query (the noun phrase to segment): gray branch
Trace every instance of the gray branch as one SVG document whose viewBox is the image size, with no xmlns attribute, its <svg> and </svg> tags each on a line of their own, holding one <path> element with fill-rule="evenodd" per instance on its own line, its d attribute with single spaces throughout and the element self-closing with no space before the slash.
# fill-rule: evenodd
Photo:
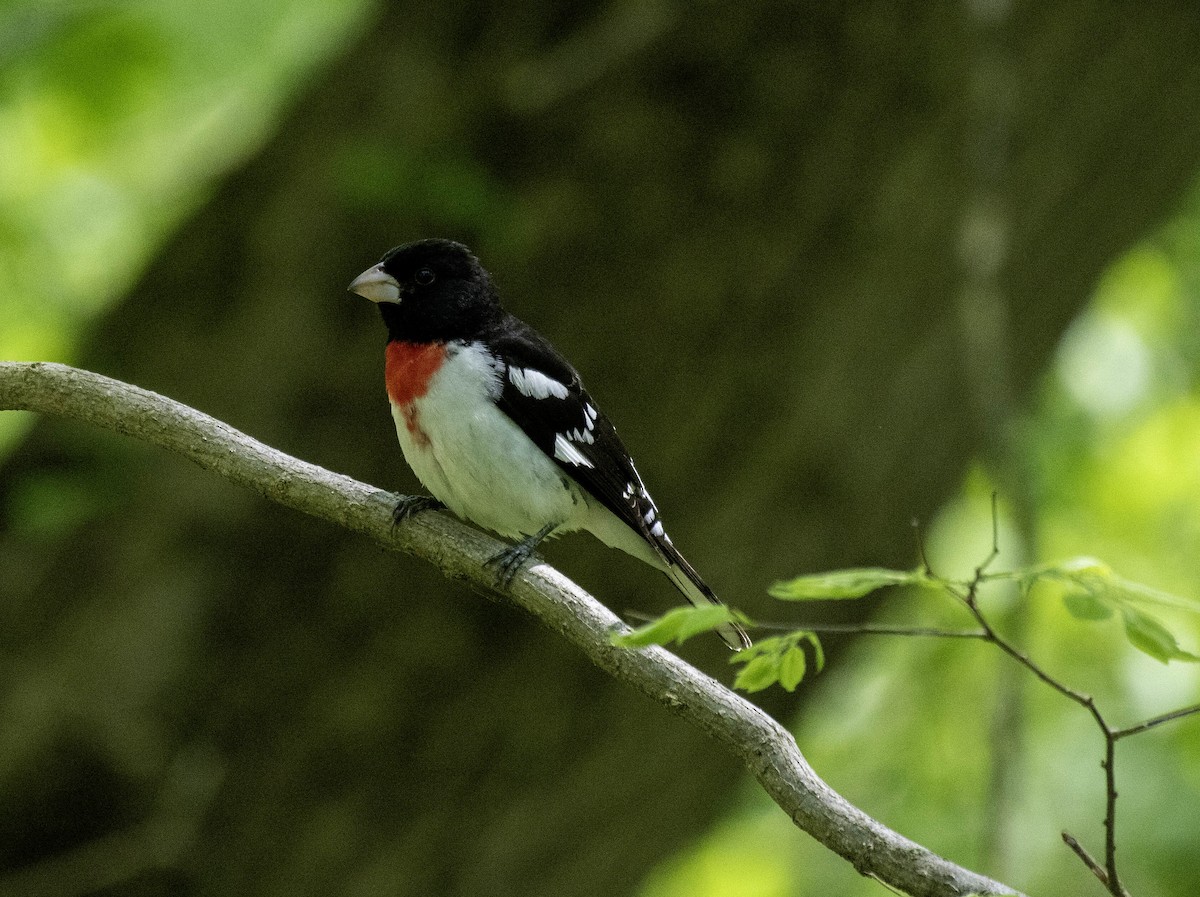
<svg viewBox="0 0 1200 897">
<path fill-rule="evenodd" d="M 951 863 L 893 831 L 848 803 L 817 776 L 800 752 L 791 734 L 762 710 L 661 647 L 634 651 L 612 646 L 609 636 L 628 629 L 613 613 L 548 564 L 538 562 L 524 569 L 504 595 L 582 651 L 599 668 L 669 708 L 737 756 L 796 825 L 848 861 L 861 873 L 918 896 L 1017 894 L 1013 889 Z M 294 458 L 262 444 L 215 419 L 163 396 L 89 372 L 51 363 L 0 363 L 0 410 L 22 410 L 66 416 L 134 437 L 183 455 L 203 467 L 279 503 L 369 536 L 387 547 L 422 557 L 450 576 L 493 590 L 494 574 L 482 564 L 502 547 L 495 540 L 442 514 L 422 514 L 392 531 L 391 516 L 395 495 Z"/>
</svg>

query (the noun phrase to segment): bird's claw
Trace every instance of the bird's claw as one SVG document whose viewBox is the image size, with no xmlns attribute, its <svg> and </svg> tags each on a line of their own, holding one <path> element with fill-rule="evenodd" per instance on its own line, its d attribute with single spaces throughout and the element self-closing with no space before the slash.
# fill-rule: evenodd
<svg viewBox="0 0 1200 897">
<path fill-rule="evenodd" d="M 415 495 L 411 496 L 399 496 L 392 512 L 392 526 L 393 530 L 400 524 L 416 514 L 426 511 L 445 509 L 445 505 L 438 500 L 429 496 Z"/>
<path fill-rule="evenodd" d="M 485 566 L 497 567 L 497 583 L 502 588 L 508 588 L 517 573 L 534 552 L 534 547 L 523 541 L 507 548 L 485 561 Z"/>
<path fill-rule="evenodd" d="M 497 582 L 500 587 L 507 589 L 524 563 L 533 555 L 537 547 L 555 528 L 555 523 L 549 523 L 537 533 L 529 536 L 512 546 L 503 550 L 487 560 L 484 565 L 498 567 Z"/>
</svg>

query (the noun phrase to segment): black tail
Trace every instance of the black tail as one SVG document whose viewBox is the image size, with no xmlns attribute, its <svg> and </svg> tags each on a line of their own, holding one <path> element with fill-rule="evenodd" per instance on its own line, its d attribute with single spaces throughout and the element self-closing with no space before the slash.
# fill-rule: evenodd
<svg viewBox="0 0 1200 897">
<path fill-rule="evenodd" d="M 672 581 L 691 603 L 698 607 L 723 604 L 681 554 L 672 548 L 667 559 L 670 565 L 667 572 Z M 738 651 L 751 646 L 753 642 L 743 627 L 735 622 L 720 625 L 715 631 L 732 651 Z"/>
</svg>

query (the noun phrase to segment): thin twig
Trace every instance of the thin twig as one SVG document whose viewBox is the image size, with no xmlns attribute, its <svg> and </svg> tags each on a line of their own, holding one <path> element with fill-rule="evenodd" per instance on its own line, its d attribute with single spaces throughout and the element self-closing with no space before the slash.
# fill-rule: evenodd
<svg viewBox="0 0 1200 897">
<path fill-rule="evenodd" d="M 935 578 L 927 556 L 924 539 L 924 533 L 919 519 L 914 517 L 911 522 L 914 531 L 914 535 L 920 567 L 924 575 L 931 578 Z"/>
<path fill-rule="evenodd" d="M 1175 721 L 1194 714 L 1200 713 L 1200 703 L 1188 707 L 1165 713 L 1124 729 L 1112 731 L 1112 737 L 1114 741 L 1149 730 L 1163 724 Z"/>
<path fill-rule="evenodd" d="M 987 570 L 1000 554 L 999 539 L 998 492 L 993 490 L 991 497 L 992 544 L 990 553 L 976 569 L 974 578 L 975 582 L 981 581 Z"/>
<path fill-rule="evenodd" d="M 965 582 L 941 580 L 942 587 L 965 606 L 980 626 L 980 630 L 973 636 L 994 645 L 1058 693 L 1087 710 L 1105 739 L 1105 755 L 1101 765 L 1105 773 L 1105 861 L 1103 866 L 1069 833 L 1063 833 L 1064 842 L 1077 854 L 1115 897 L 1128 897 L 1128 892 L 1120 881 L 1116 863 L 1116 806 L 1115 747 L 1117 741 L 1190 716 L 1200 714 L 1200 703 L 1162 714 L 1123 729 L 1115 729 L 1109 724 L 1092 696 L 1072 688 L 1048 673 L 1029 656 L 998 633 L 981 611 L 978 601 L 978 589 L 984 582 L 1014 578 L 1010 573 L 989 574 L 985 571 L 999 553 L 996 533 L 995 500 L 993 495 L 993 547 L 985 561 L 978 566 L 972 579 Z M 926 634 L 937 635 L 936 630 Z"/>
<path fill-rule="evenodd" d="M 880 635 L 910 637 L 931 637 L 935 638 L 987 640 L 987 634 L 982 629 L 962 630 L 943 629 L 934 627 L 911 627 L 882 624 L 799 623 L 790 625 L 778 623 L 756 623 L 754 628 L 759 629 L 792 631 L 801 630 L 819 633 L 869 635 Z"/>
<path fill-rule="evenodd" d="M 1106 871 L 1078 841 L 1075 837 L 1066 831 L 1062 831 L 1061 836 L 1063 841 L 1081 860 L 1107 889 L 1109 884 L 1109 878 Z"/>
<path fill-rule="evenodd" d="M 1102 714 L 1093 698 L 1068 686 L 1048 673 L 1027 655 L 997 632 L 983 614 L 978 605 L 978 590 L 986 575 L 986 570 L 999 554 L 998 533 L 997 496 L 992 494 L 993 540 L 992 549 L 987 558 L 976 568 L 974 578 L 968 583 L 966 593 L 958 595 L 986 634 L 985 638 L 1035 675 L 1040 680 L 1070 700 L 1085 708 L 1096 722 L 1105 740 L 1105 758 L 1101 765 L 1105 772 L 1106 794 L 1106 810 L 1103 824 L 1105 831 L 1105 883 L 1113 897 L 1129 897 L 1121 883 L 1116 866 L 1116 815 L 1115 742 L 1114 731 Z"/>
<path fill-rule="evenodd" d="M 982 629 L 962 630 L 944 629 L 933 627 L 913 627 L 863 623 L 790 623 L 753 621 L 754 630 L 794 632 L 798 630 L 824 634 L 878 635 L 895 636 L 974 639 L 979 640 L 986 640 L 986 634 Z M 656 620 L 657 616 L 633 609 L 626 609 L 623 614 L 626 619 L 644 623 Z"/>
</svg>

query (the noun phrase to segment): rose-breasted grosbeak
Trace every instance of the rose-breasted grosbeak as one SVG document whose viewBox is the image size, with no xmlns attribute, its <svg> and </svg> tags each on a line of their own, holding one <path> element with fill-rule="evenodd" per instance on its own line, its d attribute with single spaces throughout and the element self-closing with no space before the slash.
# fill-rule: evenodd
<svg viewBox="0 0 1200 897">
<path fill-rule="evenodd" d="M 378 304 L 390 336 L 386 349 L 386 386 L 401 447 L 408 464 L 437 500 L 416 496 L 397 505 L 397 520 L 423 510 L 447 507 L 457 515 L 519 542 L 492 559 L 506 585 L 545 537 L 580 529 L 666 573 L 688 600 L 699 607 L 720 602 L 666 535 L 657 509 L 611 423 L 583 387 L 576 371 L 543 336 L 502 308 L 490 276 L 465 246 L 448 240 L 430 239 L 395 248 L 353 281 L 348 289 Z M 734 651 L 751 644 L 741 627 L 730 623 L 717 631 Z"/>
</svg>

